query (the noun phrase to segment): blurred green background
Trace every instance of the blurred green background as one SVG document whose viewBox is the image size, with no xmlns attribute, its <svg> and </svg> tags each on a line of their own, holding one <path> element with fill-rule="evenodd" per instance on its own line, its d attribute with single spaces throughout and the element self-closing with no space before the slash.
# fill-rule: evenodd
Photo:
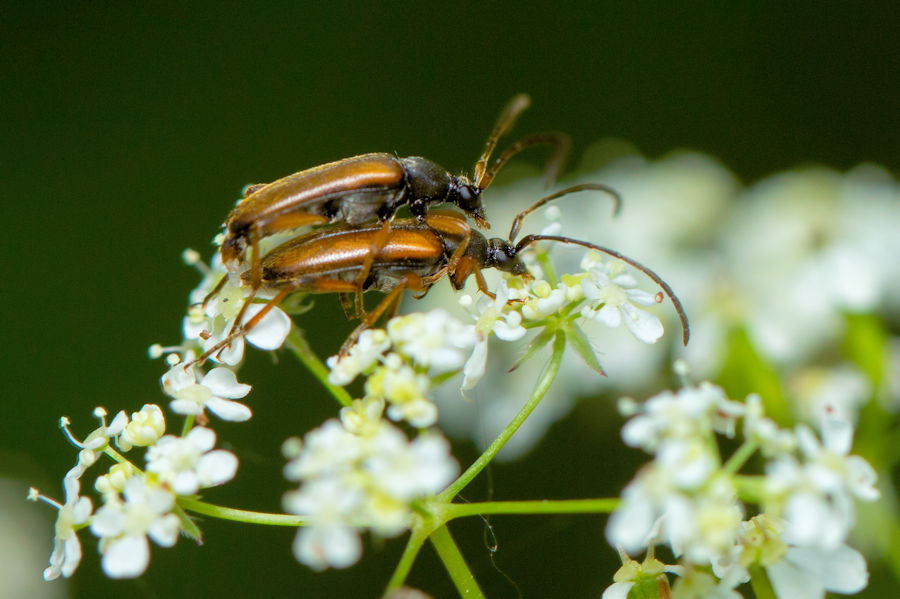
<svg viewBox="0 0 900 599">
<path fill-rule="evenodd" d="M 84 6 L 5 2 L 0 9 L 1 204 L 8 213 L 3 236 L 3 399 L 0 403 L 0 474 L 14 478 L 7 515 L 41 513 L 36 542 L 40 561 L 24 574 L 37 582 L 51 547 L 52 510 L 16 502 L 29 484 L 61 498 L 60 480 L 76 455 L 56 431 L 57 417 L 68 414 L 81 434 L 92 429 L 91 408 L 138 410 L 144 402 L 166 402 L 156 382 L 164 367 L 145 358 L 148 344 L 178 342 L 186 295 L 199 278 L 179 261 L 185 246 L 211 253 L 210 241 L 245 184 L 270 180 L 324 162 L 372 150 L 427 156 L 455 172 L 470 170 L 499 109 L 514 92 L 527 91 L 534 98 L 516 133 L 558 129 L 573 134 L 576 156 L 591 142 L 611 135 L 629 140 L 650 157 L 684 146 L 711 153 L 749 183 L 767 173 L 814 161 L 843 169 L 868 160 L 900 171 L 900 61 L 898 3 L 876 2 L 801 7 L 780 2 L 703 3 L 687 8 L 668 3 L 506 3 L 284 4 L 162 3 L 135 9 L 112 3 Z M 40 590 L 74 597 L 279 596 L 377 596 L 397 561 L 402 541 L 366 546 L 364 561 L 349 571 L 314 575 L 294 561 L 289 551 L 293 530 L 249 529 L 212 521 L 201 523 L 207 542 L 201 549 L 183 540 L 172 550 L 154 549 L 148 574 L 137 581 L 109 581 L 101 574 L 92 538 L 84 534 L 85 560 L 68 586 L 41 583 Z M 598 597 L 616 567 L 615 556 L 602 537 L 605 518 L 582 516 L 553 518 L 494 518 L 491 530 L 475 518 L 451 526 L 488 595 L 539 597 Z M 335 406 L 288 356 L 278 368 L 257 351 L 240 378 L 253 384 L 254 419 L 245 425 L 217 425 L 218 437 L 242 458 L 236 483 L 207 494 L 215 502 L 274 512 L 287 485 L 281 478 L 280 442 L 335 415 Z M 610 406 L 584 403 L 521 464 L 496 466 L 466 493 L 469 500 L 596 496 L 617 492 L 644 457 L 621 448 Z M 331 298 L 322 298 L 307 324 L 311 342 L 323 355 L 332 354 L 350 327 Z M 430 549 L 425 549 L 409 580 L 444 598 L 455 593 Z M 475 455 L 473 447 L 460 442 L 456 454 L 465 462 Z M 0 596 L 20 596 L 0 580 Z"/>
</svg>

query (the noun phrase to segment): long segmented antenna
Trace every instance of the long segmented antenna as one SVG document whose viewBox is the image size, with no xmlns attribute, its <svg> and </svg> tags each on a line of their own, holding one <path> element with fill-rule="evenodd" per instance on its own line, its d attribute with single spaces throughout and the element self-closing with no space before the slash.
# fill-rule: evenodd
<svg viewBox="0 0 900 599">
<path fill-rule="evenodd" d="M 481 190 L 488 187 L 502 166 L 512 157 L 525 149 L 538 145 L 551 145 L 555 148 L 547 165 L 544 175 L 545 185 L 549 187 L 556 181 L 569 155 L 571 147 L 571 139 L 567 134 L 559 132 L 548 132 L 531 135 L 519 140 L 506 148 L 480 180 L 476 179 L 476 184 Z"/>
<path fill-rule="evenodd" d="M 486 141 L 482 154 L 475 166 L 474 173 L 475 185 L 481 188 L 485 187 L 479 184 L 487 170 L 487 165 L 500 137 L 511 128 L 520 114 L 530 106 L 531 100 L 527 94 L 518 94 L 511 99 L 504 108 L 499 117 L 491 134 Z"/>
<path fill-rule="evenodd" d="M 553 241 L 580 246 L 607 254 L 630 265 L 643 273 L 660 286 L 672 302 L 679 317 L 683 331 L 683 344 L 687 346 L 690 336 L 690 329 L 688 319 L 682 304 L 672 289 L 662 278 L 649 268 L 630 258 L 612 249 L 576 239 L 561 236 L 549 235 L 527 235 L 515 246 L 515 253 L 519 252 L 529 245 L 541 240 Z"/>
<path fill-rule="evenodd" d="M 518 214 L 513 221 L 510 231 L 508 239 L 509 244 L 512 245 L 524 218 L 535 210 L 548 203 L 554 200 L 567 195 L 581 191 L 590 190 L 601 191 L 612 197 L 614 201 L 613 212 L 613 216 L 618 215 L 621 207 L 622 199 L 618 192 L 612 188 L 606 185 L 598 183 L 586 183 L 569 187 L 542 198 Z"/>
</svg>

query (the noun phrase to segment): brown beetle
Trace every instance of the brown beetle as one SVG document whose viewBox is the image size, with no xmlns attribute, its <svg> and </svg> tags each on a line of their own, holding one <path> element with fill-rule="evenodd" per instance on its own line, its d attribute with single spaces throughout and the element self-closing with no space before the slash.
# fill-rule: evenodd
<svg viewBox="0 0 900 599">
<path fill-rule="evenodd" d="M 340 225 L 321 229 L 293 239 L 272 250 L 261 260 L 261 288 L 276 294 L 264 308 L 222 342 L 204 354 L 202 360 L 229 344 L 234 338 L 255 326 L 263 316 L 290 293 L 338 293 L 345 312 L 351 317 L 361 317 L 362 321 L 343 345 L 341 351 L 345 352 L 363 330 L 371 326 L 383 315 L 393 313 L 405 289 L 425 293 L 445 275 L 454 289 L 461 289 L 468 277 L 473 274 L 481 291 L 493 297 L 480 270 L 493 267 L 508 273 L 530 277 L 518 254 L 530 245 L 543 240 L 576 245 L 608 254 L 638 269 L 660 286 L 676 307 L 683 329 L 683 343 L 688 344 L 689 326 L 682 304 L 668 284 L 649 268 L 611 249 L 572 238 L 549 235 L 528 235 L 515 244 L 514 240 L 524 217 L 547 202 L 577 191 L 596 190 L 611 194 L 615 198 L 617 210 L 619 198 L 615 191 L 601 184 L 582 184 L 546 196 L 522 212 L 514 219 L 508 238 L 487 238 L 469 226 L 461 214 L 450 211 L 433 211 L 426 216 L 423 223 L 415 219 L 396 220 L 373 256 L 373 241 L 384 232 L 380 224 L 375 223 L 358 226 Z M 369 289 L 388 294 L 370 313 L 360 312 L 358 303 L 350 302 L 353 296 Z M 367 262 L 371 266 L 360 283 L 360 276 Z M 243 273 L 246 283 L 250 273 Z"/>
<path fill-rule="evenodd" d="M 268 184 L 252 185 L 245 189 L 245 196 L 230 213 L 224 224 L 225 231 L 221 252 L 223 262 L 230 271 L 238 272 L 248 247 L 252 249 L 249 284 L 258 287 L 258 242 L 265 237 L 302 226 L 338 222 L 356 225 L 378 220 L 386 224 L 401 206 L 406 206 L 421 224 L 431 204 L 453 203 L 474 219 L 479 228 L 487 228 L 481 197 L 501 167 L 516 153 L 534 145 L 552 145 L 556 149 L 547 167 L 547 179 L 554 180 L 568 153 L 569 137 L 558 132 L 533 135 L 518 141 L 505 150 L 488 169 L 488 164 L 500 137 L 512 127 L 516 119 L 530 104 L 530 98 L 522 93 L 512 98 L 501 113 L 476 165 L 472 179 L 464 175 L 456 176 L 430 160 L 417 156 L 402 158 L 386 153 L 365 154 L 314 167 L 288 176 Z"/>
</svg>

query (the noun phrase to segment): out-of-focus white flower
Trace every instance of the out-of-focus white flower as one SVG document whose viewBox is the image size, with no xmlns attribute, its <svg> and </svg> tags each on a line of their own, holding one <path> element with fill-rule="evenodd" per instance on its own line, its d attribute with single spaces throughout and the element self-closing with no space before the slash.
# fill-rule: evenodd
<svg viewBox="0 0 900 599">
<path fill-rule="evenodd" d="M 474 326 L 464 324 L 449 315 L 448 311 L 441 309 L 436 309 L 426 313 L 415 313 L 394 318 L 388 323 L 387 332 L 393 342 L 395 350 L 411 358 L 415 364 L 427 367 L 432 374 L 438 374 L 455 370 L 464 364 L 477 340 Z"/>
<path fill-rule="evenodd" d="M 188 415 L 200 415 L 207 409 L 224 420 L 238 422 L 249 420 L 252 414 L 246 405 L 232 400 L 246 396 L 252 386 L 238 383 L 233 371 L 224 367 L 214 368 L 200 378 L 194 365 L 185 368 L 182 364 L 175 364 L 161 379 L 164 391 L 174 398 L 169 407 L 176 413 Z"/>
<path fill-rule="evenodd" d="M 149 562 L 149 549 L 148 536 L 161 546 L 170 547 L 176 542 L 180 525 L 177 517 L 170 512 L 174 506 L 174 495 L 158 487 L 149 486 L 143 477 L 133 477 L 126 483 L 122 500 L 107 501 L 96 513 L 91 523 L 91 531 L 100 538 L 103 571 L 111 578 L 131 578 L 143 574 Z"/>
<path fill-rule="evenodd" d="M 300 528 L 294 540 L 293 551 L 298 561 L 318 571 L 330 568 L 347 568 L 359 559 L 362 549 L 359 533 L 347 520 L 347 514 L 359 511 L 365 497 L 359 489 L 348 488 L 338 478 L 324 477 L 308 481 L 302 489 L 285 494 L 283 503 L 286 512 L 309 516 L 311 525 Z"/>
<path fill-rule="evenodd" d="M 694 568 L 688 568 L 683 571 L 673 586 L 670 599 L 742 599 L 742 595 L 734 589 L 734 585 L 724 580 L 718 580 L 708 573 Z"/>
<path fill-rule="evenodd" d="M 95 481 L 94 486 L 96 490 L 105 496 L 110 495 L 116 495 L 122 492 L 127 481 L 140 471 L 130 462 L 126 461 L 113 464 L 107 473 L 98 477 Z"/>
<path fill-rule="evenodd" d="M 384 398 L 388 403 L 387 414 L 394 421 L 407 421 L 414 426 L 424 428 L 433 425 L 437 420 L 437 408 L 425 395 L 431 384 L 429 377 L 416 371 L 403 361 L 402 357 L 394 352 L 386 356 L 383 361 L 367 379 L 365 386 L 367 396 Z"/>
<path fill-rule="evenodd" d="M 766 571 L 778 599 L 824 599 L 826 591 L 844 594 L 854 594 L 865 588 L 868 582 L 868 572 L 864 557 L 857 551 L 842 544 L 834 548 L 814 547 L 792 547 L 788 549 L 783 559 L 766 567 Z"/>
<path fill-rule="evenodd" d="M 124 451 L 128 451 L 134 446 L 146 447 L 156 442 L 165 432 L 165 420 L 161 409 L 156 404 L 145 404 L 140 411 L 132 413 L 131 419 L 125 427 L 117 440 L 117 445 Z"/>
<path fill-rule="evenodd" d="M 834 341 L 842 331 L 845 312 L 870 312 L 883 303 L 890 302 L 891 287 L 897 278 L 897 261 L 892 259 L 900 250 L 896 230 L 900 217 L 900 189 L 890 177 L 859 169 L 846 175 L 826 169 L 808 169 L 777 174 L 758 183 L 746 192 L 744 201 L 737 202 L 722 238 L 730 272 L 740 273 L 734 282 L 744 300 L 745 312 L 741 317 L 746 323 L 754 345 L 770 359 L 784 364 L 798 364 L 820 350 L 823 344 Z"/>
<path fill-rule="evenodd" d="M 763 456 L 767 458 L 772 458 L 776 456 L 791 454 L 797 447 L 796 435 L 790 430 L 779 429 L 775 422 L 764 415 L 762 399 L 756 394 L 751 394 L 746 399 L 745 403 L 746 409 L 744 423 L 744 436 L 749 440 L 757 443 Z"/>
<path fill-rule="evenodd" d="M 654 452 L 661 441 L 667 438 L 684 438 L 688 437 L 705 438 L 708 430 L 726 434 L 733 434 L 735 418 L 743 413 L 745 407 L 740 403 L 729 400 L 721 388 L 705 381 L 701 385 L 682 388 L 676 393 L 665 391 L 648 399 L 638 411 L 625 425 L 622 430 L 622 438 L 628 445 L 641 448 L 649 452 Z"/>
<path fill-rule="evenodd" d="M 837 417 L 852 422 L 856 421 L 859 408 L 870 398 L 871 387 L 865 376 L 857 369 L 848 365 L 830 368 L 816 367 L 806 368 L 795 374 L 788 381 L 793 397 L 796 398 L 798 407 L 808 422 L 817 424 L 825 417 Z"/>
<path fill-rule="evenodd" d="M 30 489 L 28 498 L 35 501 L 41 500 L 57 508 L 58 512 L 55 528 L 54 546 L 49 561 L 49 565 L 43 572 L 43 578 L 48 581 L 56 579 L 61 575 L 67 578 L 71 576 L 79 565 L 82 556 L 81 543 L 75 531 L 86 524 L 91 516 L 92 506 L 90 499 L 79 495 L 80 489 L 79 474 L 64 477 L 65 503 L 61 505 L 57 502 L 39 494 L 36 489 Z"/>
<path fill-rule="evenodd" d="M 361 437 L 372 436 L 380 426 L 386 402 L 381 397 L 367 397 L 361 400 L 354 400 L 350 406 L 345 407 L 340 410 L 340 419 L 346 431 Z"/>
<path fill-rule="evenodd" d="M 237 469 L 238 461 L 235 455 L 225 450 L 213 450 L 216 438 L 213 430 L 202 427 L 194 427 L 184 438 L 167 435 L 163 437 L 147 451 L 147 471 L 156 473 L 160 482 L 168 485 L 177 495 L 193 495 L 201 488 L 219 485 L 233 478 Z"/>
<path fill-rule="evenodd" d="M 358 559 L 360 552 L 359 530 L 367 528 L 382 536 L 394 536 L 409 527 L 413 500 L 437 493 L 449 483 L 458 472 L 458 466 L 449 453 L 449 444 L 436 434 L 424 434 L 410 442 L 400 430 L 383 420 L 377 423 L 372 418 L 383 403 L 368 399 L 342 411 L 342 418 L 359 435 L 349 431 L 338 420 L 329 420 L 321 427 L 307 434 L 301 447 L 292 451 L 293 457 L 285 467 L 285 477 L 302 483 L 300 488 L 285 495 L 284 504 L 286 511 L 307 517 L 308 525 L 300 529 L 294 543 L 294 553 L 298 560 L 317 569 L 349 566 Z"/>
<path fill-rule="evenodd" d="M 848 594 L 853 594 L 863 589 L 867 584 L 868 576 L 865 560 L 858 552 L 842 544 L 833 548 L 789 546 L 784 540 L 784 522 L 763 513 L 743 523 L 739 542 L 734 547 L 731 555 L 713 564 L 713 572 L 724 581 L 741 583 L 750 580 L 748 568 L 755 565 L 764 567 L 777 597 L 781 599 L 823 599 L 826 591 Z"/>
<path fill-rule="evenodd" d="M 374 365 L 378 359 L 390 346 L 391 342 L 386 333 L 383 329 L 368 329 L 363 331 L 345 356 L 332 356 L 326 361 L 330 371 L 328 379 L 331 384 L 343 386 L 349 384 L 360 374 L 366 371 Z"/>
<path fill-rule="evenodd" d="M 818 440 L 810 429 L 802 425 L 797 427 L 796 432 L 800 450 L 804 459 L 803 463 L 785 455 L 768 464 L 766 481 L 769 503 L 766 510 L 783 517 L 786 523 L 783 539 L 789 544 L 804 547 L 836 548 L 844 542 L 855 521 L 853 497 L 866 501 L 873 501 L 879 497 L 879 491 L 875 488 L 876 474 L 870 465 L 860 456 L 848 455 L 852 441 L 852 425 L 842 418 L 825 418 L 822 427 L 822 443 Z"/>
<path fill-rule="evenodd" d="M 658 304 L 657 295 L 636 288 L 637 283 L 620 262 L 612 261 L 605 263 L 588 253 L 582 264 L 589 276 L 581 280 L 584 297 L 592 302 L 589 306 L 585 306 L 581 313 L 583 317 L 596 320 L 610 328 L 617 328 L 623 321 L 630 332 L 640 341 L 650 344 L 655 343 L 662 335 L 664 331 L 662 324 L 658 317 L 635 306 L 635 304 L 646 306 Z"/>
<path fill-rule="evenodd" d="M 450 444 L 436 432 L 427 432 L 419 435 L 410 443 L 398 429 L 384 427 L 382 434 L 374 438 L 371 453 L 365 464 L 366 471 L 374 478 L 376 485 L 390 496 L 408 502 L 414 498 L 439 493 L 459 472 L 458 464 L 450 456 Z"/>
</svg>

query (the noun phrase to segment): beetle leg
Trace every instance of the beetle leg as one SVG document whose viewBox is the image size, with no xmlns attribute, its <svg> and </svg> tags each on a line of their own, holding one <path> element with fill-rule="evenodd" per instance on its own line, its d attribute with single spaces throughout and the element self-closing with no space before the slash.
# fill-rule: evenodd
<svg viewBox="0 0 900 599">
<path fill-rule="evenodd" d="M 259 252 L 259 236 L 257 227 L 253 226 L 250 230 L 250 239 L 251 261 L 250 269 L 251 275 L 250 279 L 252 288 L 254 291 L 259 288 L 261 276 L 261 266 Z"/>
<path fill-rule="evenodd" d="M 404 290 L 422 290 L 427 291 L 431 284 L 424 279 L 412 273 L 403 276 L 402 282 L 389 292 L 384 298 L 372 311 L 365 315 L 362 321 L 351 333 L 342 345 L 339 351 L 339 356 L 346 356 L 350 349 L 362 332 L 371 327 L 384 314 L 388 320 L 395 315 L 397 309 Z"/>
<path fill-rule="evenodd" d="M 357 315 L 364 313 L 362 298 L 365 283 L 370 273 L 375 259 L 378 254 L 387 244 L 389 240 L 390 226 L 390 220 L 385 220 L 382 227 L 373 238 L 369 246 L 369 250 L 358 274 L 355 283 L 357 290 L 355 294 L 355 307 Z"/>
<path fill-rule="evenodd" d="M 456 272 L 457 266 L 468 248 L 471 237 L 471 228 L 463 221 L 456 222 L 454 218 L 453 224 L 458 230 L 462 231 L 462 238 L 450 256 L 446 265 L 440 272 L 441 276 L 447 272 L 452 274 Z M 436 233 L 440 237 L 443 232 L 447 231 L 446 221 L 443 216 L 438 216 L 432 217 L 426 216 L 425 221 L 429 228 Z"/>
<path fill-rule="evenodd" d="M 222 277 L 213 289 L 205 296 L 200 305 L 204 308 L 209 301 L 209 300 L 218 295 L 228 279 L 228 275 L 226 272 Z"/>
<path fill-rule="evenodd" d="M 238 327 L 239 319 L 236 321 L 228 335 L 221 341 L 206 351 L 198 358 L 188 363 L 183 367 L 186 369 L 195 364 L 201 364 L 212 355 L 221 353 L 226 348 L 238 337 L 245 334 L 251 330 L 279 303 L 290 293 L 294 290 L 286 289 L 280 292 L 265 304 L 261 310 L 245 323 Z M 243 315 L 246 307 L 249 302 L 249 299 L 242 307 L 240 315 Z"/>
<path fill-rule="evenodd" d="M 473 259 L 472 269 L 474 274 L 476 278 L 476 282 L 479 290 L 486 295 L 492 299 L 496 299 L 496 295 L 488 289 L 486 281 L 481 270 L 477 264 L 475 264 Z"/>
<path fill-rule="evenodd" d="M 358 294 L 355 292 L 343 292 L 339 293 L 339 300 L 345 315 L 348 319 L 355 319 L 365 315 L 360 310 L 358 305 L 355 300 Z"/>
</svg>

